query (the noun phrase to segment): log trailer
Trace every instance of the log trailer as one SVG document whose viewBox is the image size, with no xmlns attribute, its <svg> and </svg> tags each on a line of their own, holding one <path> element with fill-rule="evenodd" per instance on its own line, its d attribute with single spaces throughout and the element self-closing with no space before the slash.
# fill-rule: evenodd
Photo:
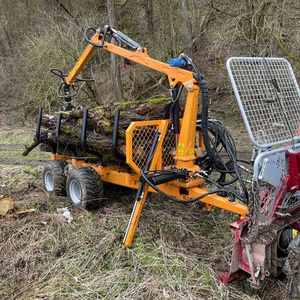
<svg viewBox="0 0 300 300">
<path fill-rule="evenodd" d="M 234 245 L 230 272 L 219 279 L 226 284 L 243 273 L 247 273 L 252 286 L 259 287 L 267 276 L 278 276 L 283 270 L 291 279 L 290 297 L 300 297 L 300 233 L 300 142 L 299 131 L 300 121 L 300 91 L 290 64 L 283 58 L 248 58 L 236 57 L 228 59 L 227 70 L 250 138 L 254 145 L 253 155 L 249 162 L 238 160 L 233 140 L 221 122 L 208 117 L 209 98 L 207 85 L 204 78 L 191 58 L 183 54 L 167 63 L 160 62 L 148 56 L 146 49 L 124 34 L 107 25 L 102 28 L 88 27 L 83 34 L 88 45 L 70 73 L 66 76 L 58 69 L 51 69 L 52 73 L 60 77 L 61 84 L 57 92 L 58 97 L 66 99 L 67 104 L 65 110 L 76 109 L 72 100 L 76 93 L 74 85 L 77 81 L 85 81 L 77 77 L 96 49 L 100 48 L 120 56 L 129 61 L 137 63 L 167 75 L 169 83 L 172 102 L 169 119 L 132 122 L 126 132 L 126 162 L 114 164 L 102 160 L 101 153 L 90 151 L 85 142 L 88 111 L 84 108 L 81 136 L 81 148 L 98 158 L 97 162 L 86 161 L 77 157 L 75 147 L 72 157 L 58 152 L 62 114 L 58 112 L 55 142 L 50 144 L 52 148 L 51 161 L 44 167 L 43 180 L 46 192 L 53 192 L 59 195 L 66 193 L 69 199 L 74 205 L 87 208 L 102 201 L 103 189 L 103 182 L 130 188 L 137 189 L 133 210 L 124 237 L 124 247 L 130 246 L 148 193 L 153 192 L 162 195 L 171 201 L 182 203 L 202 202 L 204 208 L 209 210 L 213 206 L 238 214 L 240 219 L 229 226 L 234 235 Z M 118 125 L 119 111 L 116 110 L 112 143 L 112 153 L 117 156 Z M 188 92 L 183 117 L 179 119 L 179 98 L 184 88 Z M 41 140 L 42 108 L 39 108 L 36 139 L 47 145 L 47 139 Z M 202 112 L 198 114 L 198 105 L 200 93 L 202 97 Z"/>
</svg>

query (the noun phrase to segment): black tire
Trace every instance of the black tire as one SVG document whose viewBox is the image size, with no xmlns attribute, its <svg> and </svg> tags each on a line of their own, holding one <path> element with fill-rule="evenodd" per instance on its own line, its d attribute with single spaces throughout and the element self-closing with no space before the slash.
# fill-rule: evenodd
<svg viewBox="0 0 300 300">
<path fill-rule="evenodd" d="M 97 172 L 91 167 L 79 167 L 71 170 L 67 178 L 66 189 L 68 198 L 73 205 L 89 210 L 97 208 L 104 200 L 103 195 L 103 184 Z"/>
<path fill-rule="evenodd" d="M 67 165 L 67 162 L 62 160 L 52 160 L 47 163 L 44 168 L 43 175 L 43 185 L 44 189 L 47 193 L 54 192 L 55 192 L 55 195 L 60 196 L 65 196 L 66 194 L 66 178 L 64 170 Z"/>
</svg>

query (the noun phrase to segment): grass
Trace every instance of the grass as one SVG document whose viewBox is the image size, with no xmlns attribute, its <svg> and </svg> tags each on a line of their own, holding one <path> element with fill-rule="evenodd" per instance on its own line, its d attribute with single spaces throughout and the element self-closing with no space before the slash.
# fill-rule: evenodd
<svg viewBox="0 0 300 300">
<path fill-rule="evenodd" d="M 123 234 L 131 212 L 133 195 L 106 202 L 98 211 L 88 212 L 78 209 L 70 208 L 74 221 L 70 224 L 57 212 L 57 208 L 68 205 L 65 198 L 49 198 L 38 189 L 24 195 L 22 201 L 16 201 L 21 208 L 32 206 L 37 207 L 36 213 L 20 219 L 11 214 L 1 223 L 0 244 L 2 267 L 0 271 L 1 284 L 0 299 L 172 299 L 261 299 L 242 292 L 245 281 L 239 286 L 230 285 L 225 287 L 216 280 L 218 276 L 217 272 L 226 272 L 230 261 L 231 237 L 227 230 L 228 222 L 232 221 L 235 217 L 225 211 L 217 210 L 211 213 L 203 212 L 199 205 L 172 205 L 156 197 L 149 199 L 144 209 L 132 247 L 126 250 L 121 247 Z"/>
<path fill-rule="evenodd" d="M 33 129 L 18 129 L 4 128 L 0 132 L 0 163 L 7 165 L 13 162 L 14 163 L 23 164 L 21 163 L 25 162 L 29 163 L 33 161 L 48 161 L 50 156 L 49 153 L 42 152 L 37 149 L 35 149 L 26 156 L 22 156 L 22 153 L 25 149 L 25 145 L 31 144 L 33 141 L 33 136 L 35 132 Z"/>
<path fill-rule="evenodd" d="M 33 299 L 37 297 L 48 297 L 52 299 L 115 299 L 179 299 L 189 295 L 193 299 L 201 299 L 226 290 L 215 282 L 212 270 L 208 262 L 200 262 L 197 254 L 188 251 L 183 245 L 193 234 L 193 227 L 199 227 L 195 219 L 198 214 L 193 212 L 192 227 L 187 229 L 188 223 L 182 228 L 177 225 L 185 219 L 184 215 L 179 218 L 172 218 L 167 209 L 167 203 L 163 203 L 158 199 L 154 199 L 145 207 L 144 216 L 132 248 L 126 250 L 120 247 L 123 232 L 130 214 L 132 198 L 112 203 L 106 203 L 98 212 L 90 213 L 77 209 L 72 211 L 75 220 L 70 224 L 66 223 L 63 217 L 57 213 L 55 207 L 67 205 L 64 200 L 60 203 L 49 199 L 44 195 L 44 202 L 40 192 L 35 192 L 36 199 L 42 204 L 35 214 L 20 220 L 12 216 L 7 218 L 4 226 L 1 226 L 1 258 L 5 263 L 0 272 L 2 283 L 6 290 L 0 292 L 1 299 L 7 297 L 17 297 L 17 299 Z M 5 233 L 10 235 L 2 245 L 2 240 Z M 169 238 L 172 234 L 176 234 L 174 240 Z M 156 221 L 154 225 L 151 221 L 152 217 Z M 25 199 L 32 204 L 32 199 Z M 54 204 L 51 211 L 48 207 Z"/>
<path fill-rule="evenodd" d="M 151 299 L 256 299 L 271 300 L 287 298 L 287 284 L 276 279 L 269 280 L 260 292 L 252 291 L 244 277 L 226 287 L 217 281 L 218 276 L 222 275 L 228 271 L 231 257 L 232 236 L 227 226 L 238 217 L 220 209 L 209 212 L 203 211 L 201 204 L 197 203 L 191 205 L 175 204 L 155 196 L 149 197 L 143 210 L 132 246 L 128 249 L 122 248 L 122 239 L 133 207 L 134 195 L 121 193 L 111 188 L 106 188 L 106 195 L 109 199 L 97 211 L 89 212 L 71 206 L 65 197 L 57 197 L 45 194 L 42 190 L 41 172 L 43 168 L 42 163 L 35 160 L 28 164 L 24 159 L 22 165 L 0 162 L 0 193 L 8 193 L 14 197 L 16 211 L 35 208 L 35 212 L 21 217 L 12 212 L 0 220 L 0 299 Z M 68 207 L 74 220 L 69 224 L 57 209 L 63 207 Z M 17 135 L 10 137 L 15 145 L 21 143 Z M 38 152 L 32 159 L 40 157 Z"/>
<path fill-rule="evenodd" d="M 23 150 L 4 150 L 0 151 L 0 161 L 1 161 L 5 162 L 6 160 L 9 164 L 9 161 L 14 160 L 18 160 L 22 162 L 23 161 L 27 162 L 38 161 L 49 161 L 50 157 L 50 154 L 45 152 L 42 152 L 38 150 L 34 149 L 34 150 L 30 152 L 27 156 L 22 156 L 22 154 Z"/>
<path fill-rule="evenodd" d="M 0 135 L 0 144 L 5 145 L 12 145 L 10 144 L 17 145 L 23 145 L 29 143 L 31 143 L 33 139 L 34 131 L 33 129 L 27 129 L 29 128 L 23 129 L 19 129 L 21 128 L 16 129 L 7 127 L 3 128 L 1 128 Z"/>
</svg>

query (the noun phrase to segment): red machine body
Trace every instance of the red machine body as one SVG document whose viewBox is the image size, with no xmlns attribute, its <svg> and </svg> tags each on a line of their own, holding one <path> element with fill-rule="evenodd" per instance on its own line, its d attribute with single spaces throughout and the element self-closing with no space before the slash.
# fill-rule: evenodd
<svg viewBox="0 0 300 300">
<path fill-rule="evenodd" d="M 243 271 L 251 275 L 250 280 L 253 286 L 259 287 L 261 282 L 267 277 L 271 275 L 275 277 L 281 273 L 285 263 L 287 255 L 287 249 L 280 249 L 280 238 L 285 229 L 291 231 L 294 237 L 299 230 L 299 213 L 300 209 L 299 204 L 295 206 L 295 209 L 285 213 L 279 211 L 285 208 L 282 205 L 288 193 L 296 194 L 300 187 L 300 152 L 286 152 L 285 154 L 288 165 L 288 173 L 285 175 L 277 188 L 275 199 L 273 199 L 275 192 L 268 189 L 261 190 L 258 186 L 256 191 L 253 191 L 252 198 L 252 202 L 260 191 L 260 202 L 258 207 L 251 211 L 247 218 L 236 221 L 230 225 L 230 229 L 234 235 L 234 244 L 230 272 L 219 279 L 225 284 L 236 278 Z M 272 200 L 274 203 L 269 215 L 267 208 Z M 262 222 L 261 215 L 269 217 Z M 256 216 L 253 211 L 257 212 Z"/>
</svg>

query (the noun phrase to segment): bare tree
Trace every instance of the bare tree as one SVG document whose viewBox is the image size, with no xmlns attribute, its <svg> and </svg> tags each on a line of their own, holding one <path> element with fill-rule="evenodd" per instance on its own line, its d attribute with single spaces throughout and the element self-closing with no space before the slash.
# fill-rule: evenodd
<svg viewBox="0 0 300 300">
<path fill-rule="evenodd" d="M 149 32 L 151 34 L 153 34 L 154 27 L 153 20 L 153 0 L 144 0 L 145 10 L 146 14 L 146 18 Z"/>
<path fill-rule="evenodd" d="M 0 27 L 0 47 L 1 45 L 3 49 L 6 54 L 9 54 L 11 50 L 11 48 L 9 38 L 6 31 L 5 31 L 4 27 Z"/>
<path fill-rule="evenodd" d="M 187 0 L 181 0 L 182 13 L 183 17 L 183 21 L 184 25 L 185 33 L 184 37 L 186 46 L 186 54 L 191 57 L 193 57 L 193 41 L 192 30 L 192 26 L 189 13 Z"/>
<path fill-rule="evenodd" d="M 278 54 L 278 40 L 281 35 L 282 26 L 283 10 L 283 6 L 284 0 L 279 0 L 275 1 L 273 17 L 273 36 L 271 37 L 270 46 L 270 55 L 273 56 L 277 56 Z"/>
<path fill-rule="evenodd" d="M 118 101 L 121 102 L 124 100 L 123 91 L 121 81 L 120 71 L 119 66 L 119 62 L 118 58 L 115 57 L 115 54 L 111 53 L 110 59 L 111 61 L 111 66 L 113 83 L 115 95 Z M 114 27 L 117 25 L 116 16 L 115 5 L 115 1 L 113 0 L 107 0 L 107 6 L 108 14 L 110 25 Z"/>
</svg>

